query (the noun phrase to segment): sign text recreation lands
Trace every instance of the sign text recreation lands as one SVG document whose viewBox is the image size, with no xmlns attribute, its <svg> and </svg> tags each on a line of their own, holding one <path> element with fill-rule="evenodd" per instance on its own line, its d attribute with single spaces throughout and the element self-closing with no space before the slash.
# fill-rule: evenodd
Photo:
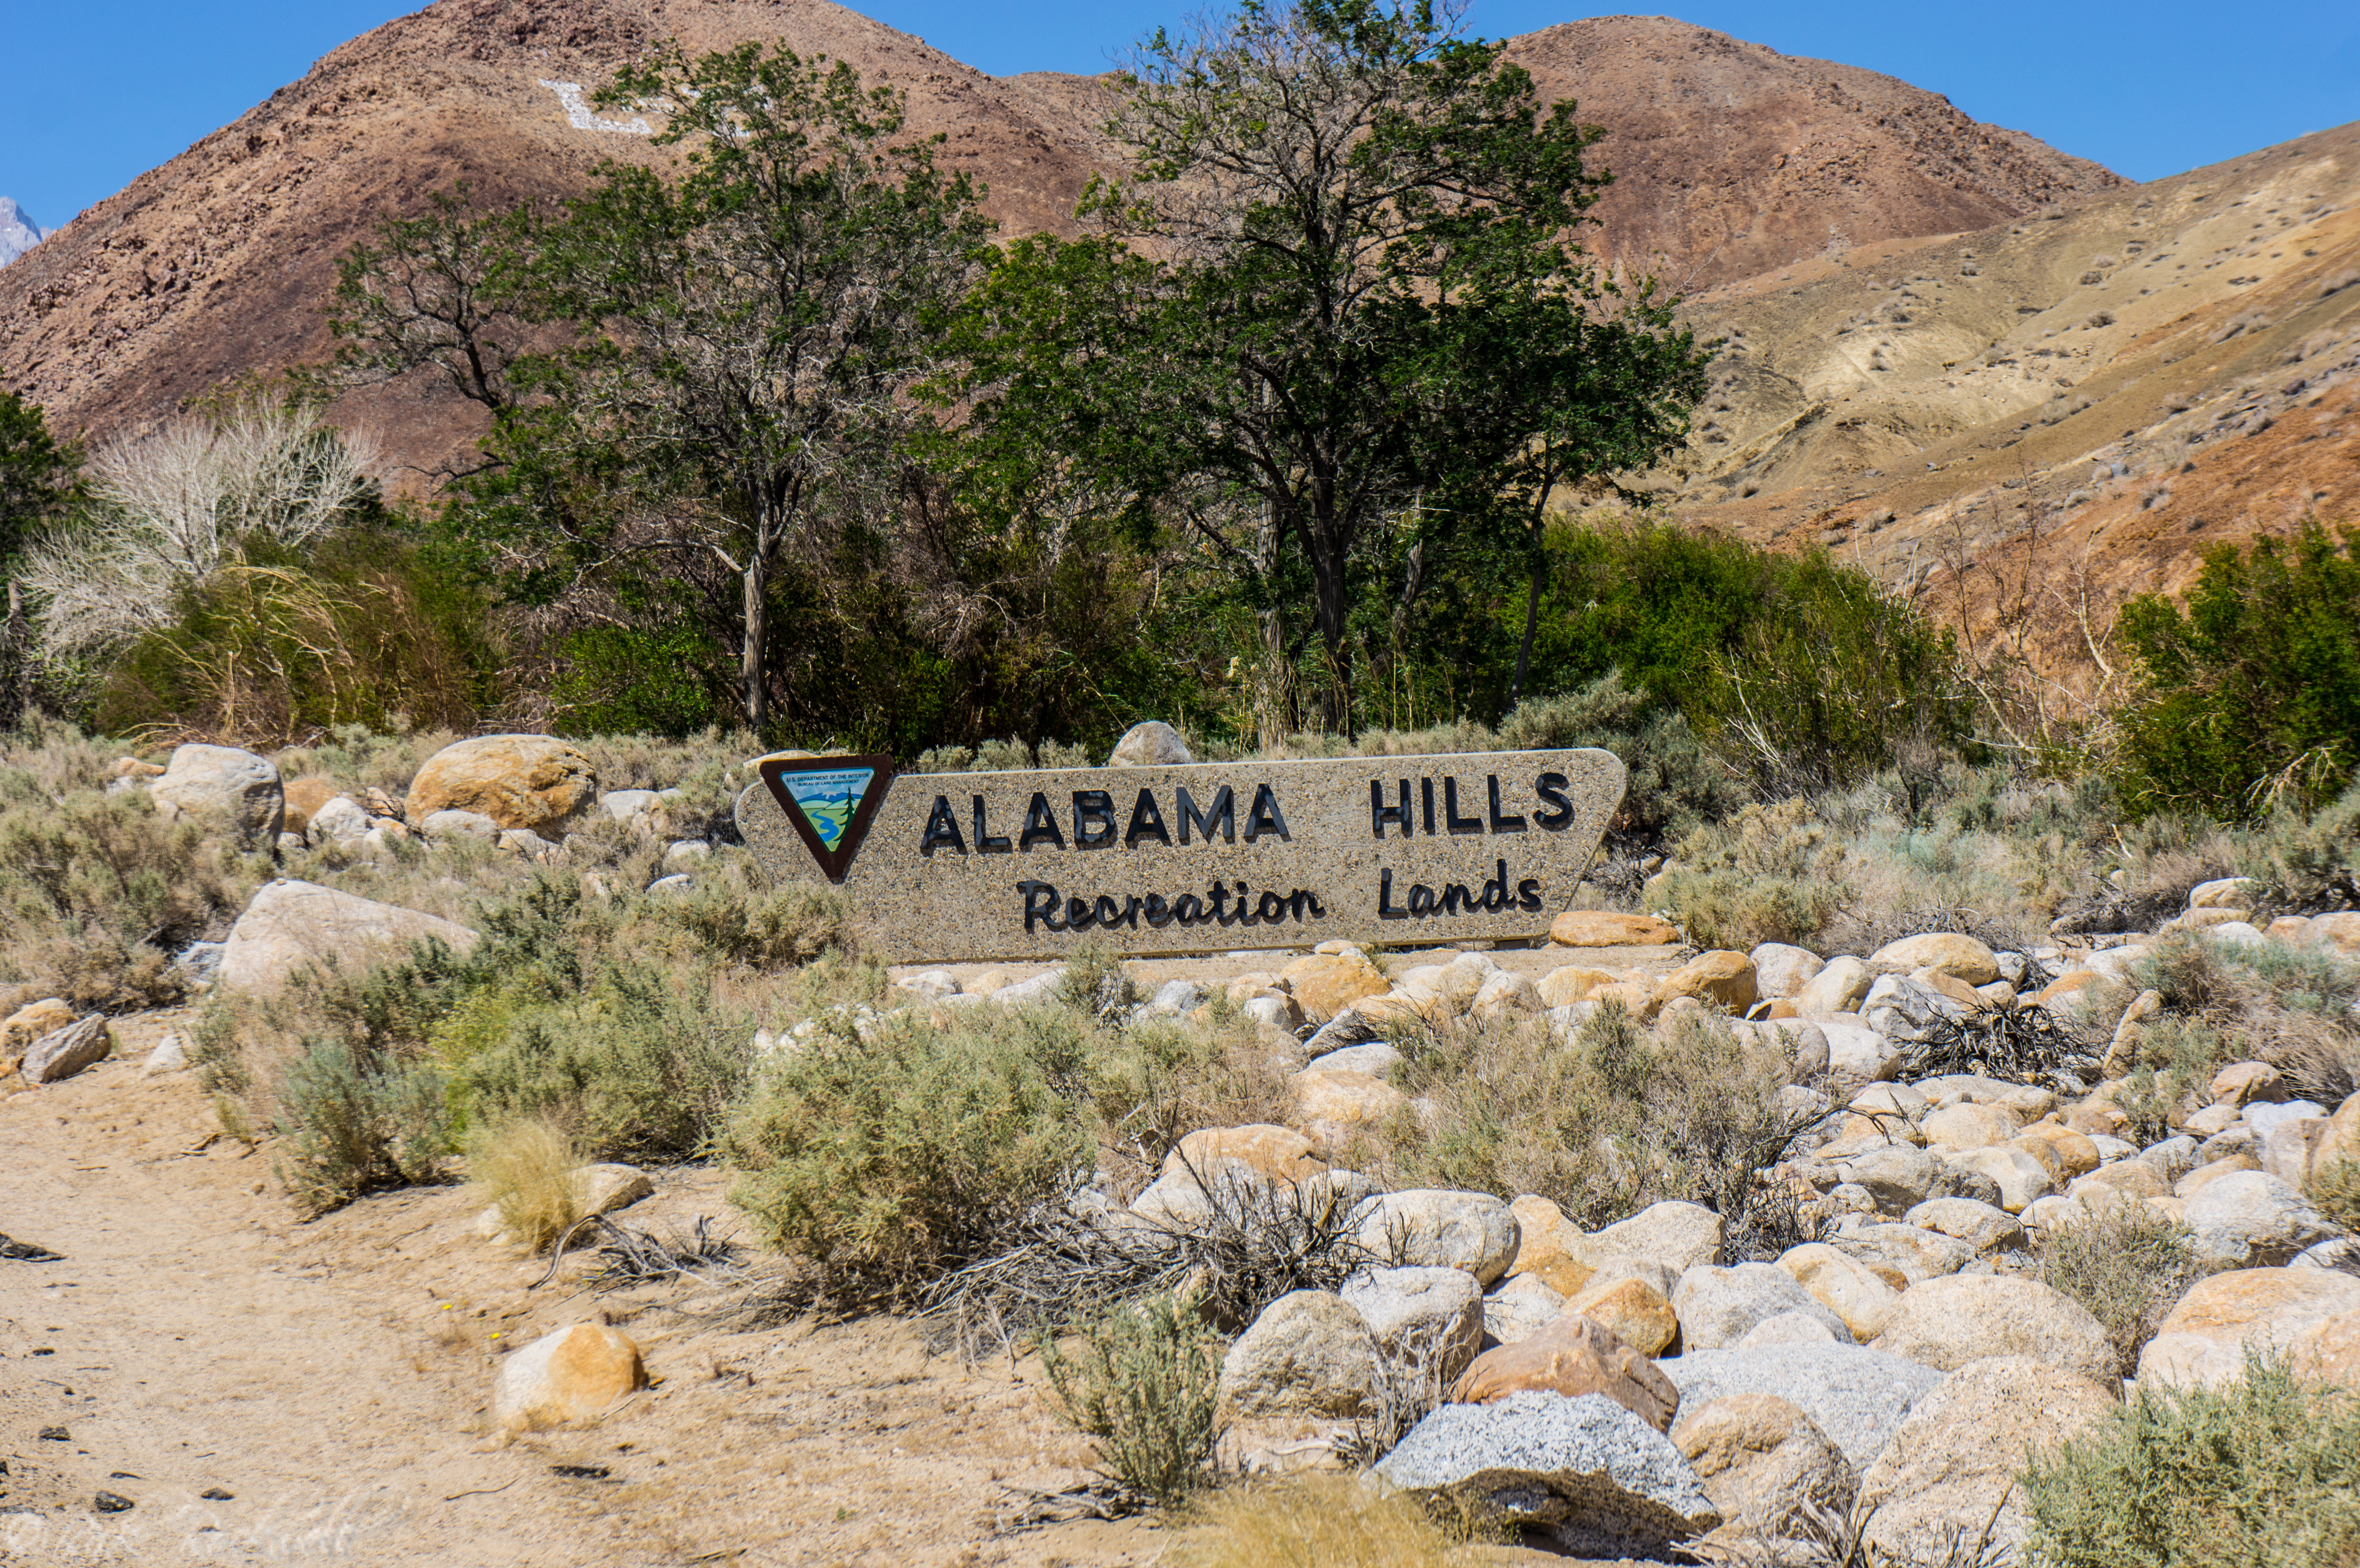
<svg viewBox="0 0 2360 1568">
<path fill-rule="evenodd" d="M 895 776 L 886 757 L 768 759 L 736 807 L 743 840 L 776 877 L 837 883 L 863 935 L 896 963 L 1056 956 L 1091 937 L 1130 954 L 1309 945 L 1329 938 L 1409 942 L 1535 937 L 1565 909 L 1625 789 L 1625 768 L 1611 752 L 1584 749 L 1278 762 Z"/>
</svg>

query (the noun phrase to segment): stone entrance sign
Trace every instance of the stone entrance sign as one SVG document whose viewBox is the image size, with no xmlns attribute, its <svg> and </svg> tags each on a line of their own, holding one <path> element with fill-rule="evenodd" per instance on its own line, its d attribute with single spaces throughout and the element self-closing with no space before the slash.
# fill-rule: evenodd
<svg viewBox="0 0 2360 1568">
<path fill-rule="evenodd" d="M 1626 789 L 1623 763 L 1606 750 L 1564 750 L 1275 762 L 897 776 L 888 757 L 765 759 L 735 810 L 743 840 L 774 877 L 839 885 L 860 932 L 896 963 L 1058 956 L 1093 937 L 1129 955 L 1304 946 L 1332 938 L 1404 943 L 1538 937 L 1567 906 Z"/>
</svg>

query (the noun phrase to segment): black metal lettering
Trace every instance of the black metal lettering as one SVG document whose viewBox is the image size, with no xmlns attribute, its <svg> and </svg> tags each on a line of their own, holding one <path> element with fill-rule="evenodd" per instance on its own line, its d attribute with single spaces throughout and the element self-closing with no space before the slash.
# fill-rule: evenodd
<svg viewBox="0 0 2360 1568">
<path fill-rule="evenodd" d="M 1546 770 L 1537 777 L 1535 793 L 1551 809 L 1534 815 L 1534 824 L 1546 831 L 1560 831 L 1570 825 L 1574 816 L 1574 808 L 1566 792 L 1569 781 L 1564 774 Z"/>
<path fill-rule="evenodd" d="M 967 846 L 956 824 L 946 796 L 938 794 L 935 798 L 922 837 L 921 855 L 930 856 L 937 845 L 948 845 L 963 854 L 967 852 Z"/>
<path fill-rule="evenodd" d="M 1174 920 L 1183 926 L 1203 923 L 1209 918 L 1202 900 L 1193 894 L 1184 894 L 1175 900 L 1172 906 Z"/>
<path fill-rule="evenodd" d="M 1025 929 L 1028 934 L 1034 931 L 1036 920 L 1054 932 L 1066 930 L 1065 923 L 1058 918 L 1059 890 L 1050 883 L 1027 880 L 1015 885 L 1024 898 Z"/>
<path fill-rule="evenodd" d="M 1066 920 L 1071 930 L 1077 931 L 1088 930 L 1095 919 L 1096 905 L 1092 899 L 1075 895 L 1066 900 Z"/>
<path fill-rule="evenodd" d="M 1288 913 L 1289 904 L 1287 898 L 1267 889 L 1259 896 L 1256 905 L 1256 914 L 1259 921 L 1273 923 L 1283 921 Z"/>
<path fill-rule="evenodd" d="M 1444 822 L 1448 833 L 1454 835 L 1482 833 L 1482 820 L 1472 816 L 1461 817 L 1459 813 L 1456 777 L 1447 777 L 1444 780 Z"/>
<path fill-rule="evenodd" d="M 1424 833 L 1430 837 L 1437 833 L 1435 801 L 1432 779 L 1421 776 L 1420 786 Z"/>
<path fill-rule="evenodd" d="M 1208 843 L 1213 838 L 1216 826 L 1219 827 L 1223 839 L 1235 843 L 1234 800 L 1231 787 L 1223 784 L 1218 790 L 1207 811 L 1199 813 L 1186 788 L 1176 790 L 1180 840 L 1183 845 L 1189 844 L 1192 825 Z"/>
<path fill-rule="evenodd" d="M 1283 841 L 1289 841 L 1291 836 L 1272 785 L 1260 785 L 1249 812 L 1243 835 L 1245 842 L 1251 844 L 1263 833 L 1274 834 Z"/>
<path fill-rule="evenodd" d="M 1485 912 L 1498 912 L 1514 907 L 1514 898 L 1507 877 L 1504 858 L 1495 862 L 1496 871 L 1495 877 L 1485 882 L 1481 891 L 1481 907 Z"/>
<path fill-rule="evenodd" d="M 1540 885 L 1537 879 L 1524 879 L 1517 884 L 1518 899 L 1517 908 L 1526 911 L 1539 911 L 1543 907 L 1540 893 Z"/>
<path fill-rule="evenodd" d="M 1142 788 L 1139 792 L 1131 814 L 1123 841 L 1126 847 L 1135 847 L 1140 839 L 1151 835 L 1166 847 L 1171 846 L 1171 836 L 1150 789 Z"/>
<path fill-rule="evenodd" d="M 1413 884 L 1409 888 L 1406 902 L 1407 911 L 1412 917 L 1423 918 L 1432 914 L 1437 907 L 1434 890 L 1425 884 Z"/>
<path fill-rule="evenodd" d="M 1297 889 L 1289 896 L 1287 902 L 1293 917 L 1299 922 L 1306 919 L 1306 909 L 1310 918 L 1324 918 L 1326 910 L 1315 893 L 1305 890 Z"/>
<path fill-rule="evenodd" d="M 1137 930 L 1144 901 L 1139 895 L 1130 895 L 1121 920 L 1127 929 Z"/>
<path fill-rule="evenodd" d="M 1372 836 L 1379 839 L 1383 837 L 1385 824 L 1389 822 L 1398 822 L 1402 837 L 1409 837 L 1414 832 L 1409 795 L 1409 782 L 1405 779 L 1399 781 L 1399 805 L 1395 807 L 1385 806 L 1382 781 L 1372 778 L 1370 782 Z"/>
<path fill-rule="evenodd" d="M 1240 915 L 1229 912 L 1227 902 L 1229 891 L 1222 882 L 1215 881 L 1208 888 L 1213 920 L 1223 927 L 1236 924 Z"/>
<path fill-rule="evenodd" d="M 1150 894 L 1145 899 L 1144 917 L 1148 925 L 1152 928 L 1160 930 L 1172 923 L 1175 918 L 1175 909 L 1159 894 Z"/>
<path fill-rule="evenodd" d="M 1011 853 L 1013 846 L 1006 835 L 991 835 L 988 833 L 985 797 L 979 793 L 972 795 L 972 822 L 977 853 Z"/>
<path fill-rule="evenodd" d="M 1461 912 L 1480 912 L 1481 907 L 1478 898 L 1463 884 L 1450 883 L 1446 885 L 1439 904 L 1439 913 L 1448 917 Z"/>
<path fill-rule="evenodd" d="M 1119 830 L 1110 796 L 1105 789 L 1087 789 L 1072 791 L 1075 828 L 1074 848 L 1077 851 L 1109 848 L 1116 843 Z"/>
<path fill-rule="evenodd" d="M 1110 930 L 1122 923 L 1124 913 L 1123 908 L 1112 896 L 1101 895 L 1096 898 L 1094 916 L 1095 921 L 1100 928 Z"/>
<path fill-rule="evenodd" d="M 1407 918 L 1407 909 L 1393 908 L 1391 901 L 1392 898 L 1393 874 L 1390 869 L 1381 869 L 1379 916 L 1381 920 L 1396 920 Z"/>
<path fill-rule="evenodd" d="M 1026 824 L 1020 836 L 1020 847 L 1028 851 L 1037 841 L 1053 843 L 1062 849 L 1065 847 L 1065 838 L 1044 794 L 1037 791 L 1032 795 L 1027 814 Z"/>
<path fill-rule="evenodd" d="M 1500 784 L 1497 775 L 1488 775 L 1487 779 L 1489 800 L 1489 828 L 1492 833 L 1524 832 L 1526 824 L 1524 817 L 1520 814 L 1502 814 Z"/>
</svg>

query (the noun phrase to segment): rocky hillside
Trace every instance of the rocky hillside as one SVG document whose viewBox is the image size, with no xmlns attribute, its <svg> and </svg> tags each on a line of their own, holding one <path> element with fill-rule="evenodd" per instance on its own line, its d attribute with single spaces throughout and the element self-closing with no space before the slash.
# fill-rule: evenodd
<svg viewBox="0 0 2360 1568">
<path fill-rule="evenodd" d="M 1012 234 L 1064 226 L 1085 180 L 1109 154 L 1096 134 L 1103 91 L 1090 79 L 1041 72 L 997 80 L 827 0 L 444 0 L 333 50 L 307 76 L 76 220 L 32 262 L 0 278 L 0 377 L 24 387 L 66 426 L 92 435 L 153 419 L 223 379 L 318 358 L 328 345 L 322 312 L 337 257 L 380 216 L 416 210 L 427 191 L 465 179 L 497 201 L 579 191 L 600 158 L 651 157 L 643 118 L 592 112 L 585 96 L 617 66 L 663 37 L 702 50 L 757 38 L 843 59 L 910 92 L 912 130 L 946 136 L 945 160 L 990 186 L 989 210 Z M 1797 59 L 1666 19 L 1620 17 L 1569 23 L 1516 40 L 1515 51 L 1551 96 L 1576 95 L 1584 118 L 1611 127 L 1604 156 L 1618 180 L 1599 210 L 1601 250 L 1677 278 L 1717 283 L 1857 244 L 1974 227 L 2121 186 L 2111 173 L 2015 133 L 1975 124 L 1936 95 L 1867 71 Z M 470 408 L 423 381 L 352 397 L 338 416 L 377 425 L 395 461 L 426 466 L 464 446 L 474 430 Z"/>
<path fill-rule="evenodd" d="M 1685 476 L 1666 481 L 1682 513 L 1758 540 L 1819 541 L 1989 629 L 1994 572 L 2039 545 L 2046 587 L 2087 566 L 2095 604 L 2186 584 L 2208 546 L 2283 528 L 2304 517 L 2360 517 L 2360 124 L 2027 219 L 1910 245 L 1867 245 L 1709 291 L 1696 302 L 1699 322 L 1731 340 Z M 1961 565 L 1971 582 L 1964 609 L 1958 599 Z"/>
<path fill-rule="evenodd" d="M 45 237 L 45 233 L 13 198 L 0 197 L 0 266 L 5 266 L 25 254 Z"/>
</svg>

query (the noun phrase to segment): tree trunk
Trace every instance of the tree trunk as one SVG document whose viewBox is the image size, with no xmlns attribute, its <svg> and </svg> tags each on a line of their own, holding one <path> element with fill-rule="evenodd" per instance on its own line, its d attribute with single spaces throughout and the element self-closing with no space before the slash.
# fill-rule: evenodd
<svg viewBox="0 0 2360 1568">
<path fill-rule="evenodd" d="M 1552 481 L 1551 465 L 1544 465 L 1531 522 L 1532 558 L 1526 613 L 1513 678 L 1503 719 L 1518 708 L 1535 637 L 1538 610 L 1546 582 L 1547 566 L 1545 545 L 1546 500 Z"/>
<path fill-rule="evenodd" d="M 748 727 L 759 735 L 768 723 L 766 669 L 766 602 L 771 562 L 772 521 L 766 507 L 758 516 L 756 533 L 743 572 L 743 634 L 741 669 L 744 706 Z"/>
<path fill-rule="evenodd" d="M 1328 656 L 1328 679 L 1323 688 L 1321 711 L 1323 727 L 1328 733 L 1349 735 L 1350 712 L 1350 663 L 1348 641 L 1349 600 L 1345 563 L 1340 551 L 1331 557 L 1325 553 L 1314 557 L 1317 625 Z"/>
</svg>

